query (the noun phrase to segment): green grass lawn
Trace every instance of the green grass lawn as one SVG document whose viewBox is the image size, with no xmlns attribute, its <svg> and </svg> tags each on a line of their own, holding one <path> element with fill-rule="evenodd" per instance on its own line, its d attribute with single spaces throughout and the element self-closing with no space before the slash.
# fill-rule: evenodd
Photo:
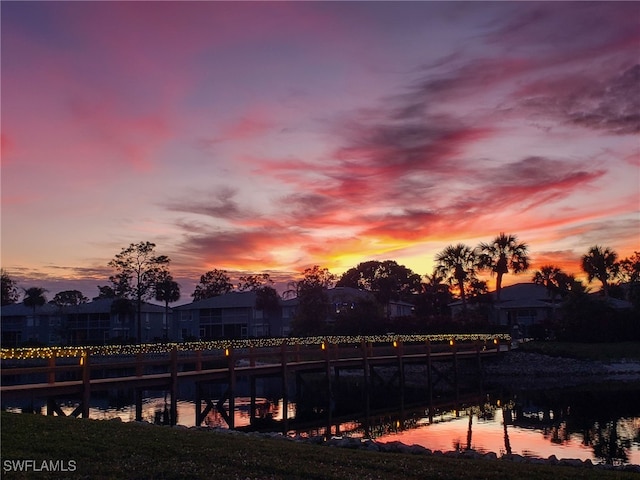
<svg viewBox="0 0 640 480">
<path fill-rule="evenodd" d="M 636 473 L 564 466 L 536 465 L 499 461 L 445 458 L 432 456 L 370 452 L 296 443 L 283 440 L 258 438 L 243 435 L 105 421 L 6 413 L 1 412 L 1 450 L 3 467 L 7 460 L 21 459 L 74 461 L 77 467 L 76 472 L 19 474 L 14 472 L 3 472 L 3 479 L 178 479 L 308 479 L 379 479 L 383 480 L 440 479 L 589 479 L 598 480 L 639 478 Z"/>
<path fill-rule="evenodd" d="M 523 343 L 520 347 L 522 351 L 540 353 L 552 356 L 605 361 L 630 360 L 640 360 L 640 342 L 597 343 L 554 342 L 538 341 Z"/>
</svg>

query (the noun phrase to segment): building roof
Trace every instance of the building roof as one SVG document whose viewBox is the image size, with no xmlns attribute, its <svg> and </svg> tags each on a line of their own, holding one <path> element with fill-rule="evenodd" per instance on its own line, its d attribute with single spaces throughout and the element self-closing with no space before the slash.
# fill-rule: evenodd
<svg viewBox="0 0 640 480">
<path fill-rule="evenodd" d="M 2 306 L 0 312 L 2 316 L 29 316 L 33 315 L 33 307 L 25 306 L 23 302 Z M 45 303 L 44 305 L 36 307 L 36 315 L 51 315 L 60 313 L 59 307 L 50 303 Z"/>
<path fill-rule="evenodd" d="M 491 293 L 493 299 L 495 303 L 494 306 L 501 309 L 506 308 L 549 308 L 553 306 L 552 300 L 546 287 L 533 283 L 518 283 L 516 284 L 504 287 L 501 290 L 500 302 L 496 302 L 496 292 Z M 557 304 L 561 299 L 555 298 Z"/>
<path fill-rule="evenodd" d="M 335 302 L 354 300 L 374 300 L 375 298 L 371 292 L 351 287 L 334 287 L 334 288 L 326 290 L 327 294 L 329 297 L 330 302 L 337 303 Z"/>
<path fill-rule="evenodd" d="M 494 308 L 548 308 L 552 307 L 552 302 L 546 287 L 533 283 L 518 283 L 501 288 L 501 302 L 496 301 L 496 291 L 490 292 L 493 302 Z M 462 305 L 462 301 L 458 300 L 449 304 L 450 307 Z M 560 298 L 556 297 L 556 304 L 559 304 Z"/>
<path fill-rule="evenodd" d="M 214 308 L 251 308 L 255 307 L 257 295 L 256 292 L 250 291 L 248 292 L 233 292 L 193 302 L 189 304 L 181 305 L 174 308 L 174 310 L 188 310 Z"/>
<path fill-rule="evenodd" d="M 74 306 L 65 307 L 65 313 L 80 313 L 84 314 L 97 313 L 110 313 L 113 302 L 117 300 L 117 298 L 101 298 L 87 303 Z M 165 307 L 145 302 L 142 302 L 141 311 L 144 313 L 160 313 L 165 311 Z M 135 301 L 132 301 L 133 308 L 136 309 Z"/>
<path fill-rule="evenodd" d="M 60 307 L 51 303 L 47 303 L 40 307 L 36 307 L 36 315 L 74 314 L 77 313 L 87 314 L 98 313 L 110 313 L 112 304 L 117 299 L 113 298 L 103 298 L 86 303 L 73 306 Z M 0 313 L 4 316 L 29 316 L 33 314 L 33 309 L 20 302 L 15 304 L 3 306 Z M 163 306 L 142 302 L 141 312 L 145 313 L 160 313 L 166 311 Z M 135 309 L 135 302 L 133 302 L 134 307 Z"/>
</svg>

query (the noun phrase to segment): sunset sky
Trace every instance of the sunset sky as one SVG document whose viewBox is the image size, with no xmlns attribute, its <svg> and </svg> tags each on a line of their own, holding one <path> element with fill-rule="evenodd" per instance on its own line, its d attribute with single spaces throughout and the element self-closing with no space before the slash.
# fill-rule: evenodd
<svg viewBox="0 0 640 480">
<path fill-rule="evenodd" d="M 624 258 L 640 248 L 640 2 L 523 3 L 519 2 L 259 2 L 1 2 L 2 13 L 2 226 L 2 266 L 22 287 L 43 286 L 51 293 L 76 287 L 92 298 L 109 280 L 108 260 L 131 242 L 150 241 L 173 260 L 171 267 L 187 301 L 200 275 L 216 267 L 232 274 L 268 272 L 282 282 L 315 263 L 339 274 L 363 261 L 392 259 L 423 275 L 432 271 L 434 256 L 449 244 L 463 242 L 473 246 L 506 231 L 529 244 L 534 269 L 548 262 L 579 274 L 579 259 L 594 244 L 609 246 Z M 531 273 L 505 276 L 505 284 L 530 280 Z"/>
</svg>

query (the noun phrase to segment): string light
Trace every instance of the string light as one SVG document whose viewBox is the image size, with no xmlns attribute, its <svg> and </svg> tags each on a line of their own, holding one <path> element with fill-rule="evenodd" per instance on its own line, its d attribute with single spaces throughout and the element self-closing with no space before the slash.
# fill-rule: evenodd
<svg viewBox="0 0 640 480">
<path fill-rule="evenodd" d="M 178 343 L 161 343 L 126 345 L 85 346 L 5 348 L 0 349 L 0 360 L 16 360 L 82 357 L 84 355 L 98 356 L 152 354 L 160 354 L 171 352 L 174 348 L 178 351 L 225 351 L 229 349 L 265 348 L 280 347 L 284 345 L 299 346 L 327 345 L 371 343 L 388 344 L 428 342 L 435 343 L 439 342 L 446 343 L 453 342 L 477 341 L 492 342 L 497 345 L 500 340 L 507 342 L 512 338 L 507 334 L 464 334 L 398 335 L 387 335 L 324 336 L 277 338 L 267 338 L 201 341 Z"/>
</svg>

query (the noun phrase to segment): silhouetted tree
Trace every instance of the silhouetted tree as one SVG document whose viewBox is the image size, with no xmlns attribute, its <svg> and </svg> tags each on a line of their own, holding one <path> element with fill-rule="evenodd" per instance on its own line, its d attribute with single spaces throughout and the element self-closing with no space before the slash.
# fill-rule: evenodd
<svg viewBox="0 0 640 480">
<path fill-rule="evenodd" d="M 322 333 L 325 329 L 328 315 L 328 298 L 326 290 L 334 285 L 336 276 L 330 273 L 328 269 L 314 265 L 313 267 L 305 269 L 302 279 L 295 284 L 296 295 L 298 299 L 298 306 L 292 327 L 294 335 L 313 335 Z"/>
<path fill-rule="evenodd" d="M 615 251 L 597 245 L 590 248 L 587 254 L 582 257 L 582 269 L 587 274 L 589 283 L 594 279 L 598 279 L 602 284 L 603 291 L 605 298 L 609 298 L 609 281 L 614 279 L 618 274 L 620 267 L 617 261 L 617 255 Z"/>
<path fill-rule="evenodd" d="M 256 309 L 262 310 L 266 315 L 267 319 L 270 315 L 279 311 L 280 307 L 280 297 L 273 286 L 265 285 L 254 290 L 256 293 Z"/>
<path fill-rule="evenodd" d="M 0 270 L 1 276 L 1 306 L 13 304 L 17 302 L 19 298 L 18 290 L 16 281 L 13 280 L 5 270 Z"/>
<path fill-rule="evenodd" d="M 169 304 L 178 301 L 181 295 L 179 284 L 173 280 L 173 277 L 166 271 L 162 271 L 159 276 L 155 288 L 155 296 L 156 300 L 164 302 L 165 308 L 165 339 L 168 339 L 169 321 Z"/>
<path fill-rule="evenodd" d="M 233 284 L 231 283 L 226 271 L 216 269 L 212 269 L 200 277 L 200 282 L 196 287 L 192 295 L 194 301 L 198 301 L 228 293 L 233 290 Z"/>
<path fill-rule="evenodd" d="M 261 287 L 268 286 L 272 287 L 274 283 L 267 272 L 263 274 L 252 274 L 239 277 L 239 281 L 237 286 L 237 290 L 241 292 L 250 291 L 255 291 L 261 288 Z"/>
<path fill-rule="evenodd" d="M 361 263 L 357 266 L 346 271 L 335 285 L 341 287 L 351 287 L 372 292 L 381 305 L 388 305 L 390 301 L 397 300 L 410 301 L 421 289 L 420 276 L 404 266 L 392 260 L 378 261 L 373 260 Z"/>
<path fill-rule="evenodd" d="M 452 296 L 448 284 L 444 283 L 445 277 L 435 269 L 431 275 L 427 274 L 424 275 L 425 282 L 422 283 L 422 293 L 417 297 L 416 308 L 416 314 L 419 316 L 429 316 L 444 315 L 448 313 L 448 304 L 452 302 Z"/>
<path fill-rule="evenodd" d="M 359 299 L 347 308 L 341 309 L 335 316 L 334 334 L 341 335 L 367 335 L 384 333 L 385 329 L 385 318 L 383 310 L 378 302 L 371 299 Z"/>
<path fill-rule="evenodd" d="M 442 276 L 450 285 L 456 285 L 463 305 L 463 309 L 466 310 L 467 304 L 467 300 L 464 286 L 476 278 L 477 264 L 477 257 L 474 249 L 466 245 L 461 244 L 447 246 L 444 250 L 436 255 L 435 259 L 437 263 L 436 267 L 438 274 Z"/>
<path fill-rule="evenodd" d="M 94 297 L 93 296 L 93 301 L 107 298 L 116 298 L 117 296 L 115 291 L 113 287 L 109 286 L 98 286 L 99 292 L 98 296 Z"/>
<path fill-rule="evenodd" d="M 635 283 L 640 282 L 640 252 L 636 251 L 633 255 L 624 259 L 620 261 L 620 269 L 621 279 L 626 282 Z"/>
<path fill-rule="evenodd" d="M 526 271 L 529 266 L 529 258 L 527 254 L 528 246 L 524 243 L 518 243 L 516 235 L 509 235 L 501 233 L 489 243 L 480 243 L 478 250 L 478 264 L 481 269 L 489 269 L 491 273 L 496 275 L 496 298 L 499 302 L 502 286 L 502 280 L 503 276 L 511 271 L 518 273 Z"/>
<path fill-rule="evenodd" d="M 166 255 L 155 255 L 155 244 L 150 242 L 141 242 L 136 244 L 132 243 L 118 254 L 107 264 L 117 272 L 109 278 L 118 297 L 132 298 L 136 304 L 137 340 L 142 343 L 141 313 L 143 300 L 153 298 L 157 281 L 162 272 L 167 270 L 170 260 Z"/>
<path fill-rule="evenodd" d="M 110 309 L 111 313 L 117 315 L 120 323 L 124 324 L 130 322 L 130 318 L 133 317 L 136 312 L 136 308 L 134 303 L 131 299 L 123 297 L 108 297 L 113 299 Z M 121 338 L 120 340 L 124 341 L 126 338 Z"/>
<path fill-rule="evenodd" d="M 44 305 L 47 301 L 45 295 L 46 289 L 39 287 L 30 287 L 32 288 L 25 289 L 24 292 L 23 304 L 27 307 L 33 308 L 33 314 L 34 320 L 36 315 L 36 308 Z"/>
<path fill-rule="evenodd" d="M 633 255 L 620 261 L 620 278 L 626 292 L 625 299 L 633 303 L 636 309 L 640 309 L 640 252 L 635 251 Z"/>
<path fill-rule="evenodd" d="M 556 304 L 555 298 L 559 295 L 564 298 L 570 290 L 572 285 L 575 280 L 573 276 L 565 273 L 558 267 L 553 265 L 544 265 L 538 271 L 534 272 L 532 279 L 534 283 L 545 287 L 552 302 L 552 316 L 555 320 Z"/>
<path fill-rule="evenodd" d="M 52 303 L 60 307 L 80 305 L 88 302 L 88 298 L 83 295 L 81 291 L 75 290 L 68 290 L 57 293 L 52 299 Z"/>
</svg>

